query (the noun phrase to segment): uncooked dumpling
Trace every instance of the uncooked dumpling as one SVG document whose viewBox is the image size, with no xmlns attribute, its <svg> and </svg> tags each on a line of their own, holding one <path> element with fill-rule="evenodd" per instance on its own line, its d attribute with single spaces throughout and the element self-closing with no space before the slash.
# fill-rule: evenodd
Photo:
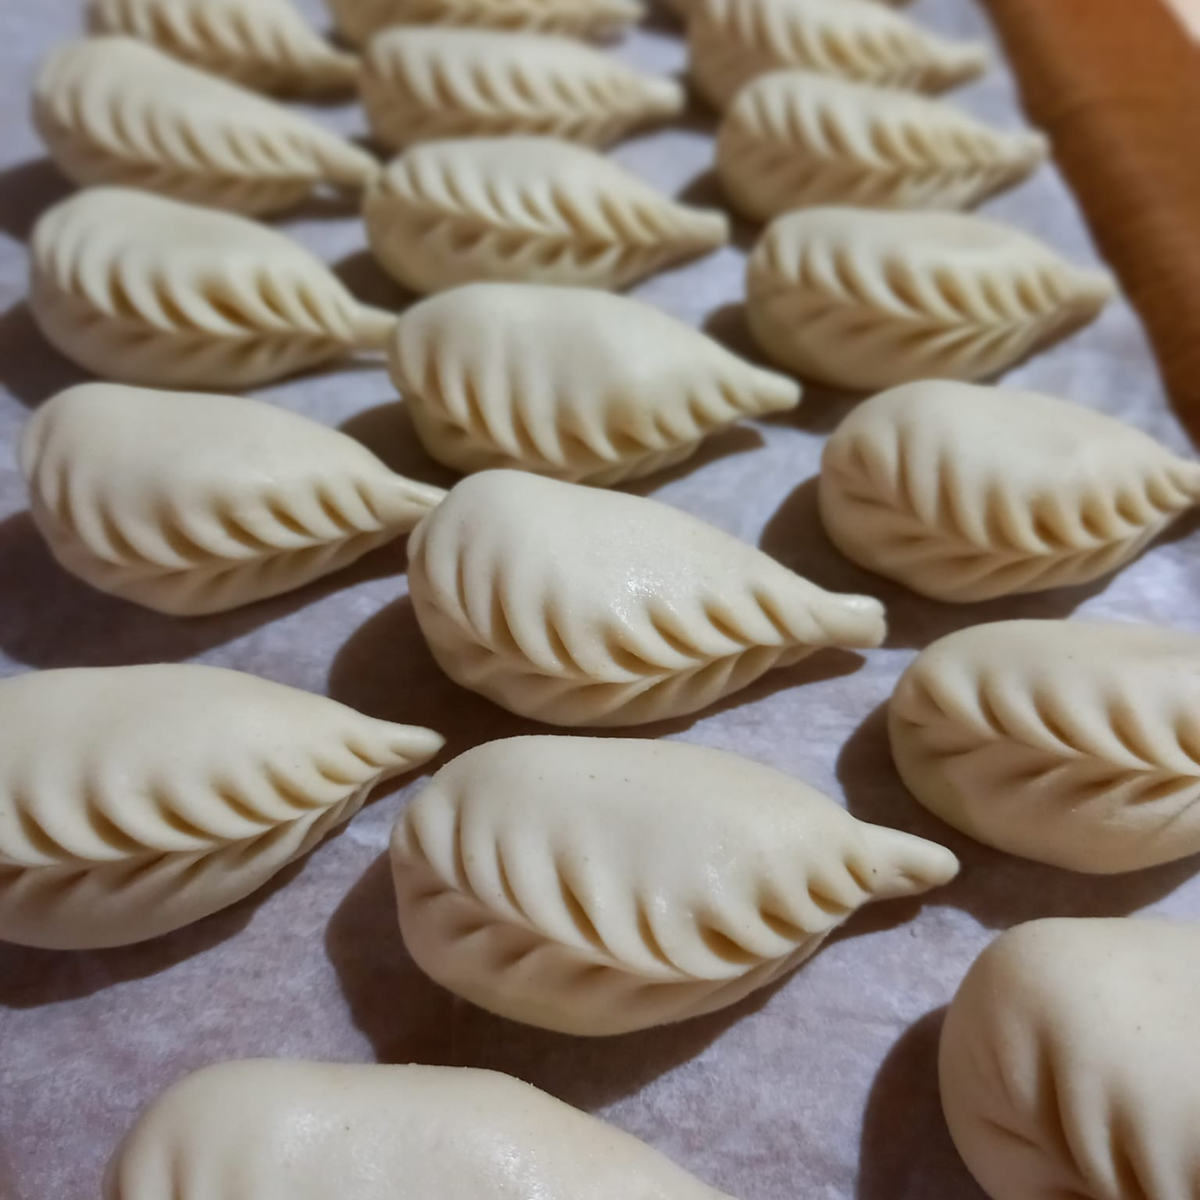
<svg viewBox="0 0 1200 1200">
<path fill-rule="evenodd" d="M 33 111 L 36 128 L 60 168 L 78 185 L 117 184 L 254 215 L 277 212 L 297 204 L 323 184 L 360 190 L 379 173 L 380 165 L 372 157 L 343 138 L 275 102 L 181 62 L 134 38 L 111 36 L 73 42 L 56 50 L 44 63 L 35 82 Z"/>
<path fill-rule="evenodd" d="M 520 715 L 566 726 L 632 725 L 690 714 L 748 685 L 770 669 L 796 663 L 821 647 L 878 647 L 885 633 L 883 608 L 874 598 L 829 594 L 757 550 L 694 517 L 648 499 L 573 485 L 515 471 L 489 471 L 464 479 L 418 527 L 410 541 L 409 589 L 418 621 L 439 665 L 456 681 Z"/>
<path fill-rule="evenodd" d="M 415 962 L 438 983 L 491 1012 L 530 1024 L 581 1036 L 612 1035 L 685 1019 L 728 1006 L 806 961 L 834 929 L 870 900 L 915 895 L 953 879 L 959 867 L 953 853 L 920 838 L 857 821 L 831 800 L 801 782 L 747 759 L 705 747 L 661 741 L 559 737 L 522 737 L 477 747 L 441 769 L 396 825 L 390 848 L 404 941 Z"/>
<path fill-rule="evenodd" d="M 617 140 L 638 126 L 678 114 L 684 106 L 684 89 L 674 80 L 636 72 L 608 54 L 564 37 L 482 30 L 399 27 L 374 37 L 364 63 L 361 94 L 376 137 L 394 147 L 428 140 L 480 135 L 539 134 L 601 146 Z"/>
<path fill-rule="evenodd" d="M 491 468 L 518 468 L 570 481 L 606 485 L 663 469 L 692 455 L 704 437 L 740 419 L 795 408 L 801 391 L 792 380 L 757 368 L 729 353 L 718 343 L 646 303 L 594 290 L 522 284 L 473 284 L 431 297 L 402 314 L 391 342 L 391 377 L 404 398 L 425 449 L 442 463 L 463 474 Z"/>
<path fill-rule="evenodd" d="M 352 89 L 360 66 L 356 56 L 338 50 L 316 34 L 290 0 L 91 0 L 88 23 L 96 33 L 136 36 L 177 58 L 257 90 L 291 93 L 325 93 Z"/>
<path fill-rule="evenodd" d="M 256 222 L 128 189 L 102 188 L 83 191 L 48 210 L 37 223 L 32 237 L 30 306 L 43 333 L 62 354 L 99 376 L 127 383 L 180 388 L 242 389 L 263 384 L 361 350 L 383 350 L 396 316 L 358 302 L 325 265 L 294 241 Z"/>
<path fill-rule="evenodd" d="M 352 42 L 361 43 L 382 29 L 402 25 L 474 26 L 514 31 L 554 33 L 582 37 L 609 37 L 642 18 L 646 14 L 640 0 L 327 0 L 343 36 Z"/>
<path fill-rule="evenodd" d="M 966 214 L 871 211 L 849 207 L 803 209 L 774 219 L 755 247 L 747 269 L 747 315 L 751 331 L 763 351 L 778 364 L 804 377 L 845 388 L 875 390 L 925 378 L 976 380 L 989 377 L 1093 321 L 1115 292 L 1107 273 L 1075 267 L 1043 243 L 1011 227 Z"/>
<path fill-rule="evenodd" d="M 948 103 L 801 70 L 769 72 L 744 86 L 726 112 L 718 134 L 717 165 L 722 185 L 734 206 L 750 219 L 765 221 L 793 209 L 833 203 L 867 207 L 956 209 L 971 207 L 990 194 L 1023 180 L 1046 158 L 1047 142 L 1039 133 L 1002 133 Z"/>
<path fill-rule="evenodd" d="M 943 1109 L 955 1144 L 978 1183 L 997 1200 L 1194 1200 L 1200 1175 L 1200 1053 L 1194 1031 L 1200 988 L 1200 928 L 1195 924 L 1152 919 L 1059 919 L 1031 922 L 1001 936 L 976 961 L 949 1010 L 941 1039 L 940 1074 Z"/>
<path fill-rule="evenodd" d="M 109 384 L 88 384 L 67 390 L 44 405 L 26 426 L 20 455 L 35 521 L 61 566 L 99 589 L 161 611 L 187 616 L 224 610 L 289 591 L 346 566 L 411 529 L 445 494 L 393 473 L 362 445 L 345 435 L 270 404 L 229 396 L 157 392 Z"/>
<path fill-rule="evenodd" d="M 951 825 L 982 842 L 1015 854 L 1083 872 L 1109 873 L 1141 869 L 1200 852 L 1200 637 L 1154 626 L 1078 621 L 1024 621 L 990 623 L 951 634 L 926 649 L 903 675 L 890 704 L 891 751 L 904 782 L 920 802 Z"/>
<path fill-rule="evenodd" d="M 518 281 L 621 289 L 675 262 L 714 250 L 729 239 L 729 222 L 723 214 L 679 205 L 592 149 L 547 137 L 497 137 L 440 141 L 415 146 L 393 162 L 368 192 L 365 213 L 370 245 L 383 266 L 403 284 L 418 292 L 431 292 L 476 280 Z"/>
<path fill-rule="evenodd" d="M 109 1166 L 106 1200 L 166 1200 L 164 1180 L 173 1200 L 573 1200 L 729 1200 L 637 1139 L 516 1079 L 488 1071 L 421 1065 L 323 1064 L 286 1060 L 253 1060 L 208 1067 L 176 1083 L 148 1107 Z"/>
<path fill-rule="evenodd" d="M 689 18 L 688 34 L 692 80 L 712 106 L 722 109 L 748 81 L 763 73 L 784 68 L 800 68 L 880 86 L 936 93 L 981 75 L 990 58 L 983 44 L 951 41 L 927 31 L 885 5 L 867 0 L 699 0 Z"/>
<path fill-rule="evenodd" d="M 1061 400 L 1032 393 L 933 381 L 894 389 L 857 407 L 826 443 L 819 486 L 820 515 L 831 538 L 850 559 L 937 600 L 963 602 L 1088 583 L 1131 560 L 1180 513 L 1200 502 L 1200 464 L 1177 457 L 1145 434 L 1113 418 Z"/>
<path fill-rule="evenodd" d="M 354 815 L 376 783 L 418 766 L 438 752 L 444 740 L 431 730 L 380 721 L 318 696 L 236 672 L 191 664 L 43 671 L 0 680 L 0 940 L 56 949 L 83 949 L 135 943 L 181 927 L 242 899 L 316 845 L 325 834 Z"/>
</svg>

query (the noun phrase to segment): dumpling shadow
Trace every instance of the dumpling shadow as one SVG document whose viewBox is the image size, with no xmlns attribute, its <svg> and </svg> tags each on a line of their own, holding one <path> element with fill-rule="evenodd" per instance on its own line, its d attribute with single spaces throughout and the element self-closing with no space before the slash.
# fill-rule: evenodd
<svg viewBox="0 0 1200 1200">
<path fill-rule="evenodd" d="M 357 413 L 339 426 L 340 431 L 358 441 L 379 458 L 390 470 L 420 482 L 447 489 L 454 485 L 460 476 L 439 464 L 424 451 L 406 403 L 395 399 Z"/>
<path fill-rule="evenodd" d="M 762 434 L 753 425 L 739 423 L 713 433 L 704 439 L 693 455 L 671 467 L 619 485 L 621 489 L 643 497 L 674 481 L 683 478 L 713 462 L 762 448 L 766 444 Z"/>
<path fill-rule="evenodd" d="M 907 792 L 891 760 L 886 703 L 877 707 L 860 725 L 841 749 L 836 770 L 850 811 L 862 820 L 903 830 L 949 847 L 963 865 L 957 880 L 929 895 L 929 901 L 961 908 L 987 928 L 998 930 L 1042 917 L 1125 917 L 1161 900 L 1194 875 L 1198 864 L 1195 858 L 1127 874 L 1107 876 L 1084 875 L 1013 856 L 980 844 L 933 816 Z"/>
<path fill-rule="evenodd" d="M 331 266 L 332 273 L 362 302 L 399 314 L 421 297 L 404 287 L 386 272 L 369 249 L 361 249 L 342 258 Z"/>
<path fill-rule="evenodd" d="M 740 250 L 748 252 L 757 239 L 760 231 L 759 227 L 744 220 L 730 208 L 718 175 L 714 168 L 710 167 L 700 172 L 685 184 L 676 194 L 677 201 L 685 205 L 724 212 L 730 219 L 730 244 Z M 701 128 L 708 128 L 711 122 L 706 121 Z"/>
<path fill-rule="evenodd" d="M 318 598 L 370 580 L 400 574 L 405 570 L 404 538 L 373 552 L 344 570 L 292 592 L 226 612 L 196 617 L 178 617 L 154 611 L 96 590 L 70 574 L 56 563 L 26 511 L 0 522 L 0 577 L 6 584 L 0 591 L 0 649 L 16 661 L 37 668 L 128 665 L 187 659 L 239 637 L 311 603 Z"/>
<path fill-rule="evenodd" d="M 736 1020 L 767 1002 L 778 984 L 753 994 L 735 1006 L 690 1021 L 611 1038 L 579 1038 L 550 1032 L 496 1017 L 452 995 L 428 979 L 410 958 L 400 933 L 387 854 L 381 855 L 347 893 L 328 924 L 325 941 L 326 954 L 336 973 L 354 1023 L 370 1042 L 379 1062 L 467 1066 L 499 1070 L 517 1076 L 580 1108 L 593 1109 L 634 1093 L 654 1078 L 700 1052 Z"/>
<path fill-rule="evenodd" d="M 986 1200 L 957 1153 L 942 1115 L 937 1066 L 939 1041 L 946 1008 L 939 1008 L 924 1015 L 907 1029 L 894 1044 L 875 1075 L 865 1110 L 861 1135 L 856 1200 L 893 1200 L 897 1197 L 920 1197 L 924 1200 Z"/>
<path fill-rule="evenodd" d="M 0 384 L 25 407 L 34 408 L 44 400 L 66 388 L 93 378 L 90 374 L 58 352 L 42 334 L 26 301 L 19 301 L 0 315 Z"/>
<path fill-rule="evenodd" d="M 457 685 L 439 668 L 420 630 L 410 599 L 406 594 L 374 614 L 345 642 L 332 661 L 326 688 L 331 697 L 372 716 L 395 722 L 424 725 L 440 731 L 455 731 L 446 753 L 453 757 L 483 743 L 516 736 L 553 733 L 594 737 L 655 738 L 685 731 L 703 718 L 762 699 L 781 690 L 852 673 L 865 662 L 861 655 L 841 649 L 825 649 L 788 668 L 771 671 L 749 686 L 696 713 L 649 724 L 596 729 L 556 727 L 513 714 L 481 696 Z"/>
<path fill-rule="evenodd" d="M 65 198 L 75 189 L 49 156 L 14 164 L 0 172 L 0 229 L 22 243 L 27 240 L 41 215 L 52 206 Z"/>
</svg>

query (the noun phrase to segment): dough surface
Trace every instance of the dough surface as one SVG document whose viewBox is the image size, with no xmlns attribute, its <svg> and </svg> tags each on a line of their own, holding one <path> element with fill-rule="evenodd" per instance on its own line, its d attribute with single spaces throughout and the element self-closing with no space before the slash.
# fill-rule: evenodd
<svg viewBox="0 0 1200 1200">
<path fill-rule="evenodd" d="M 685 743 L 601 738 L 521 737 L 476 747 L 443 768 L 404 813 L 392 834 L 391 856 L 404 941 L 416 963 L 441 985 L 498 1015 L 556 1031 L 587 1036 L 613 1035 L 689 1018 L 728 1006 L 803 963 L 855 910 L 872 900 L 918 894 L 953 879 L 959 864 L 949 850 L 914 836 L 857 821 L 833 801 L 799 781 L 739 756 Z"/>
<path fill-rule="evenodd" d="M 1062 919 L 1031 922 L 1002 935 L 976 961 L 948 1012 L 941 1041 L 940 1074 L 943 1108 L 956 1146 L 978 1183 L 996 1200 L 1190 1200 L 1200 1179 L 1200 1054 L 1193 1032 L 1200 991 L 1200 930 L 1195 924 L 1151 919 Z"/>
<path fill-rule="evenodd" d="M 1133 558 L 1179 514 L 1200 502 L 1200 464 L 1177 457 L 1147 435 L 1115 419 L 1059 399 L 1020 391 L 932 381 L 894 389 L 858 406 L 825 444 L 819 487 L 820 513 L 832 541 L 853 561 L 935 599 L 958 603 L 1086 583 L 1111 572 Z"/>
<path fill-rule="evenodd" d="M 79 186 L 111 184 L 140 188 L 196 203 L 258 216 L 295 206 L 321 185 L 363 189 L 382 169 L 375 159 L 343 138 L 275 102 L 184 63 L 135 38 L 107 35 L 70 43 L 56 50 L 42 65 L 34 85 L 33 114 L 37 131 L 61 170 Z"/>
<path fill-rule="evenodd" d="M 449 140 L 416 145 L 394 161 L 367 192 L 365 215 L 370 246 L 383 266 L 402 284 L 422 294 L 474 281 L 511 281 L 621 289 L 673 263 L 714 250 L 728 241 L 730 224 L 724 214 L 679 205 L 593 149 L 552 138 L 516 136 Z"/>
<path fill-rule="evenodd" d="M 391 378 L 404 398 L 424 447 L 437 461 L 464 474 L 492 468 L 524 469 L 573 482 L 608 485 L 663 469 L 692 455 L 704 437 L 741 419 L 795 408 L 801 391 L 791 379 L 753 367 L 709 338 L 658 309 L 635 300 L 590 289 L 518 284 L 473 284 L 434 296 L 405 311 L 396 326 L 390 353 Z"/>
<path fill-rule="evenodd" d="M 362 97 L 376 137 L 394 148 L 435 139 L 513 134 L 547 135 L 599 146 L 619 140 L 638 126 L 679 114 L 686 100 L 682 86 L 673 79 L 646 74 L 624 66 L 610 54 L 562 36 L 434 27 L 398 27 L 375 36 L 366 55 L 362 83 Z"/>
<path fill-rule="evenodd" d="M 147 41 L 174 57 L 257 90 L 285 93 L 326 93 L 352 90 L 359 73 L 358 57 L 335 49 L 312 29 L 290 0 L 92 0 L 88 10 L 89 26 L 94 33 L 127 35 Z"/>
<path fill-rule="evenodd" d="M 880 208 L 968 209 L 992 193 L 1020 182 L 1045 160 L 1049 144 L 1040 133 L 1002 133 L 949 103 L 807 71 L 772 71 L 753 80 L 739 92 L 721 120 L 717 146 L 717 168 L 724 189 L 732 204 L 750 220 L 766 221 L 792 209 L 832 204 Z"/>
<path fill-rule="evenodd" d="M 900 680 L 890 704 L 891 753 L 908 788 L 930 811 L 973 838 L 1014 854 L 1082 872 L 1109 873 L 1141 869 L 1200 852 L 1200 636 L 1146 625 L 1046 620 L 991 623 L 953 633 L 925 649 Z"/>
<path fill-rule="evenodd" d="M 978 77 L 986 68 L 990 59 L 984 44 L 950 41 L 927 31 L 885 5 L 868 0 L 698 0 L 687 23 L 691 78 L 705 99 L 715 108 L 724 108 L 748 81 L 766 72 L 786 68 L 800 68 L 880 86 L 928 92 L 941 91 Z"/>
<path fill-rule="evenodd" d="M 228 396 L 150 391 L 109 384 L 88 384 L 69 389 L 43 405 L 25 428 L 20 456 L 36 524 L 62 567 L 99 589 L 164 612 L 192 615 L 226 610 L 289 591 L 346 566 L 411 529 L 445 494 L 395 474 L 357 441 L 306 418 L 256 400 Z"/>
<path fill-rule="evenodd" d="M 449 677 L 515 713 L 558 725 L 595 726 L 633 725 L 690 714 L 744 687 L 772 668 L 794 664 L 823 646 L 877 647 L 885 635 L 883 606 L 873 598 L 828 593 L 757 550 L 692 516 L 649 499 L 572 485 L 516 471 L 487 471 L 462 480 L 416 530 L 409 542 L 409 586 L 415 613 L 435 657 Z"/>
<path fill-rule="evenodd" d="M 581 37 L 611 37 L 644 17 L 646 11 L 640 0 L 327 0 L 343 36 L 353 43 L 362 43 L 381 30 L 391 26 L 420 25 L 473 26 L 513 31 L 553 33 Z"/>
<path fill-rule="evenodd" d="M 38 221 L 31 239 L 30 306 L 43 333 L 62 354 L 96 375 L 125 383 L 174 388 L 242 389 L 265 384 L 359 350 L 383 350 L 396 316 L 358 302 L 324 264 L 293 240 L 257 222 L 128 189 L 87 189 L 49 209 Z"/>
<path fill-rule="evenodd" d="M 352 816 L 378 782 L 412 769 L 437 754 L 444 740 L 432 731 L 372 719 L 331 700 L 233 671 L 193 664 L 38 671 L 0 681 L 0 940 L 53 949 L 86 949 L 135 943 L 181 927 L 244 898 Z"/>
<path fill-rule="evenodd" d="M 251 1060 L 210 1066 L 177 1082 L 147 1108 L 110 1165 L 104 1200 L 164 1200 L 164 1180 L 169 1180 L 171 1200 L 402 1200 L 409 1197 L 451 1200 L 729 1200 L 639 1140 L 518 1080 L 491 1071 L 418 1065 L 328 1064 L 281 1060 Z"/>
<path fill-rule="evenodd" d="M 785 213 L 767 227 L 749 259 L 747 270 L 747 320 L 756 342 L 775 363 L 804 377 L 847 389 L 877 390 L 928 378 L 975 380 L 991 377 L 1093 321 L 1116 291 L 1107 273 L 1074 267 L 1045 244 L 1013 228 L 975 216 L 954 213 L 874 211 L 849 207 L 824 207 Z"/>
</svg>

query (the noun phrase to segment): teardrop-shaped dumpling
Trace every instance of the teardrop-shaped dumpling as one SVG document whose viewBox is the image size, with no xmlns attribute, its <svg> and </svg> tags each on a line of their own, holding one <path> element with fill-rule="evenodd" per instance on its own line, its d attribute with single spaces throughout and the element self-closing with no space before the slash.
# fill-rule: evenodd
<svg viewBox="0 0 1200 1200">
<path fill-rule="evenodd" d="M 1200 502 L 1200 464 L 1180 458 L 1148 436 L 1118 420 L 1064 401 L 1033 393 L 933 381 L 893 389 L 857 407 L 825 444 L 819 488 L 821 518 L 832 540 L 851 560 L 935 599 L 958 603 L 1087 583 L 1131 560 L 1179 514 Z"/>
<path fill-rule="evenodd" d="M 256 90 L 286 93 L 328 93 L 352 89 L 359 74 L 358 57 L 339 50 L 317 35 L 290 0 L 91 0 L 88 23 L 95 33 L 133 36 L 151 43 L 172 56 Z"/>
<path fill-rule="evenodd" d="M 395 148 L 427 140 L 483 135 L 530 134 L 551 136 L 602 146 L 619 139 L 636 127 L 678 114 L 684 106 L 684 89 L 673 79 L 648 75 L 623 65 L 615 57 L 565 37 L 452 28 L 400 27 L 380 33 L 372 41 L 364 63 L 362 97 L 376 137 Z"/>
<path fill-rule="evenodd" d="M 391 377 L 404 398 L 425 449 L 441 463 L 464 474 L 491 468 L 524 469 L 574 482 L 608 485 L 663 469 L 692 455 L 704 437 L 740 419 L 795 408 L 801 391 L 791 379 L 754 367 L 709 338 L 658 309 L 635 300 L 590 289 L 484 283 L 457 288 L 422 301 L 402 314 L 391 342 Z"/>
<path fill-rule="evenodd" d="M 1047 156 L 1047 139 L 1036 133 L 1002 133 L 946 102 L 800 70 L 768 72 L 744 86 L 727 110 L 719 128 L 716 165 L 724 190 L 735 207 L 751 220 L 764 221 L 796 208 L 835 204 L 882 208 L 964 209 L 1028 176 Z"/>
<path fill-rule="evenodd" d="M 1195 923 L 1150 919 L 1061 919 L 1030 922 L 1002 935 L 976 960 L 949 1009 L 941 1038 L 939 1070 L 943 1111 L 956 1147 L 980 1186 L 997 1200 L 1191 1200 L 1200 1179 L 1200 1051 L 1194 1031 L 1200 992 L 1200 928 Z"/>
<path fill-rule="evenodd" d="M 1141 869 L 1200 852 L 1200 636 L 1149 626 L 1081 621 L 1025 620 L 981 625 L 951 634 L 928 647 L 903 675 L 889 705 L 892 755 L 909 791 L 937 816 L 977 840 L 1017 855 L 1084 872 L 1110 873 Z"/>
<path fill-rule="evenodd" d="M 394 161 L 367 192 L 365 215 L 371 248 L 383 266 L 405 286 L 423 293 L 481 280 L 518 281 L 621 289 L 675 262 L 717 249 L 729 239 L 729 221 L 723 214 L 679 205 L 593 149 L 556 139 L 529 136 L 446 140 L 416 145 Z"/>
<path fill-rule="evenodd" d="M 755 762 L 705 747 L 661 741 L 559 737 L 524 737 L 482 745 L 444 767 L 401 817 L 392 836 L 391 857 L 404 942 L 416 963 L 438 983 L 490 1012 L 544 1028 L 580 1035 L 612 1035 L 678 1021 L 726 1007 L 804 962 L 856 909 L 873 900 L 918 894 L 954 878 L 958 860 L 945 848 L 908 834 L 863 823 L 809 786 Z"/>
<path fill-rule="evenodd" d="M 97 588 L 164 612 L 191 615 L 221 611 L 289 591 L 346 566 L 411 529 L 445 494 L 395 474 L 356 440 L 305 418 L 257 400 L 227 396 L 150 391 L 110 384 L 88 384 L 69 389 L 45 404 L 27 425 L 21 445 L 21 466 L 29 486 L 33 518 L 61 566 Z"/>
<path fill-rule="evenodd" d="M 129 189 L 88 189 L 51 208 L 38 221 L 31 240 L 30 306 L 44 335 L 62 354 L 99 376 L 127 383 L 183 388 L 249 389 L 361 350 L 383 350 L 394 325 L 394 315 L 358 302 L 326 266 L 295 241 L 257 222 Z"/>
<path fill-rule="evenodd" d="M 784 68 L 800 68 L 880 86 L 928 92 L 940 91 L 978 77 L 988 66 L 989 56 L 983 44 L 951 41 L 930 33 L 885 5 L 867 0 L 699 0 L 688 22 L 691 77 L 702 94 L 714 107 L 723 108 L 748 81 L 763 73 Z"/>
<path fill-rule="evenodd" d="M 56 50 L 42 66 L 34 86 L 33 119 L 42 139 L 62 171 L 78 185 L 117 184 L 165 194 L 196 203 L 257 215 L 276 212 L 297 204 L 323 184 L 360 190 L 379 173 L 380 165 L 371 156 L 338 135 L 268 99 L 184 63 L 133 37 L 107 36 L 73 42 Z"/>
<path fill-rule="evenodd" d="M 342 35 L 352 43 L 362 43 L 382 29 L 403 25 L 467 26 L 516 31 L 552 33 L 578 37 L 609 38 L 643 17 L 645 10 L 640 0 L 327 0 Z"/>
<path fill-rule="evenodd" d="M 0 680 L 0 940 L 63 950 L 130 944 L 177 929 L 244 898 L 352 816 L 378 782 L 414 768 L 439 752 L 444 740 L 433 731 L 375 720 L 331 700 L 233 671 L 188 664 L 42 671 Z"/>
<path fill-rule="evenodd" d="M 1013 228 L 972 215 L 952 213 L 871 211 L 849 207 L 826 207 L 790 212 L 772 221 L 755 247 L 747 267 L 747 318 L 756 342 L 774 362 L 804 377 L 845 388 L 875 390 L 925 378 L 975 380 L 989 377 L 1093 321 L 1116 291 L 1107 273 L 1074 267 L 1045 244 Z"/>
<path fill-rule="evenodd" d="M 885 635 L 883 608 L 874 598 L 829 594 L 750 546 L 685 513 L 648 499 L 573 485 L 516 471 L 489 471 L 464 479 L 418 527 L 410 541 L 409 585 L 416 616 L 437 661 L 452 679 L 520 715 L 567 727 L 633 725 L 690 714 L 746 686 L 772 668 L 794 664 L 823 646 L 876 647 Z"/>
<path fill-rule="evenodd" d="M 492 1071 L 421 1065 L 332 1064 L 282 1060 L 251 1060 L 210 1066 L 177 1082 L 147 1108 L 109 1166 L 108 1200 L 166 1200 L 163 1182 L 169 1180 L 170 1200 L 427 1200 L 729 1200 L 635 1138 L 516 1079 Z"/>
</svg>

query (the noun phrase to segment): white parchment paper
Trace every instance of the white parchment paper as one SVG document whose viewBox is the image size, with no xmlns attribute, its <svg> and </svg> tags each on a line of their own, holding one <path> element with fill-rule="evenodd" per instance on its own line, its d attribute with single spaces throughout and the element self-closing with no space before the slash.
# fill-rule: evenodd
<svg viewBox="0 0 1200 1200">
<path fill-rule="evenodd" d="M 434 988 L 406 959 L 382 855 L 391 823 L 419 780 L 382 796 L 340 833 L 258 895 L 191 928 L 143 946 L 74 956 L 0 945 L 0 1199 L 94 1200 L 105 1161 L 141 1106 L 186 1070 L 236 1056 L 484 1065 L 513 1073 L 644 1138 L 714 1185 L 746 1200 L 969 1200 L 980 1195 L 954 1154 L 938 1110 L 934 1064 L 940 1013 L 972 959 L 1000 929 L 1042 915 L 1200 914 L 1193 862 L 1114 879 L 1076 876 L 992 853 L 947 830 L 906 796 L 890 765 L 881 707 L 915 651 L 943 633 L 987 619 L 1081 613 L 1200 627 L 1197 523 L 1185 521 L 1121 575 L 1088 589 L 960 609 L 925 601 L 843 562 L 821 533 L 812 486 L 823 441 L 851 403 L 811 394 L 798 414 L 746 425 L 714 440 L 694 463 L 641 489 L 725 528 L 830 588 L 876 593 L 890 608 L 889 643 L 864 657 L 835 651 L 778 674 L 698 719 L 647 732 L 739 751 L 811 781 L 862 817 L 941 839 L 963 858 L 962 879 L 925 902 L 885 903 L 859 914 L 800 972 L 731 1010 L 683 1025 L 602 1042 L 556 1037 L 490 1017 Z M 187 659 L 234 667 L 339 699 L 380 717 L 431 725 L 449 737 L 449 753 L 533 727 L 452 686 L 433 665 L 407 603 L 402 544 L 319 586 L 232 614 L 191 621 L 162 617 L 95 593 L 58 571 L 33 532 L 12 451 L 23 421 L 44 398 L 80 377 L 39 338 L 24 303 L 27 235 L 40 210 L 67 192 L 27 124 L 27 92 L 39 57 L 81 27 L 77 0 L 6 0 L 0 7 L 0 672 Z M 1007 382 L 1057 393 L 1122 417 L 1183 449 L 1135 315 L 1118 302 L 1094 327 L 1011 374 Z M 270 400 L 362 437 L 393 466 L 436 483 L 447 479 L 422 456 L 382 368 L 338 369 L 267 390 Z M 738 311 L 748 229 L 733 247 L 647 283 L 637 294 L 745 349 Z M 676 127 L 632 140 L 614 152 L 623 163 L 666 191 L 709 205 L 720 200 L 711 176 L 712 120 L 699 111 Z M 367 299 L 398 306 L 403 300 L 365 257 L 363 231 L 353 212 L 318 205 L 280 224 L 325 258 Z M 986 207 L 1086 264 L 1096 258 L 1075 206 L 1053 168 Z M 680 72 L 685 58 L 678 27 L 663 15 L 613 51 L 647 70 Z M 1002 64 L 956 99 L 1004 128 L 1021 124 L 1010 77 Z M 913 17 L 948 35 L 991 37 L 973 0 L 917 0 Z M 362 113 L 349 106 L 317 110 L 318 120 L 362 134 Z"/>
</svg>

